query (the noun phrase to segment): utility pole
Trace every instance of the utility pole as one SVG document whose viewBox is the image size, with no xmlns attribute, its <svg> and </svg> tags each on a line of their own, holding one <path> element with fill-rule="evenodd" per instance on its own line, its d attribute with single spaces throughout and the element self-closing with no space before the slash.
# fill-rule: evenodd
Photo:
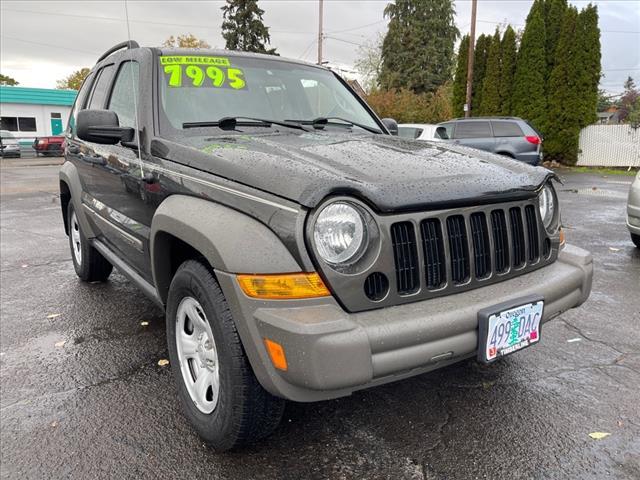
<svg viewBox="0 0 640 480">
<path fill-rule="evenodd" d="M 317 64 L 322 66 L 322 57 L 323 35 L 323 0 L 319 0 L 319 15 L 318 38 L 318 55 Z"/>
<path fill-rule="evenodd" d="M 466 102 L 464 108 L 466 118 L 470 117 L 472 107 L 471 103 L 472 97 L 473 72 L 474 66 L 474 51 L 476 20 L 477 0 L 472 0 L 472 6 L 471 21 L 469 45 L 468 56 L 468 67 L 466 93 Z"/>
</svg>

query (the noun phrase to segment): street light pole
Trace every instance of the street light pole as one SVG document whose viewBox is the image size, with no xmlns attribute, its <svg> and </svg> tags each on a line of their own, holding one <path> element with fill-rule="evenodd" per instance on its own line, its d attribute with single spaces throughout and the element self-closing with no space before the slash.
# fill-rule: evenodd
<svg viewBox="0 0 640 480">
<path fill-rule="evenodd" d="M 317 64 L 320 65 L 322 64 L 322 58 L 323 36 L 323 0 L 319 0 L 319 15 L 318 38 L 318 55 Z"/>
<path fill-rule="evenodd" d="M 474 62 L 474 55 L 475 33 L 476 22 L 477 0 L 472 0 L 472 6 L 471 21 L 469 45 L 468 56 L 468 66 L 466 92 L 466 102 L 464 108 L 466 118 L 471 116 L 472 105 L 471 105 Z"/>
</svg>

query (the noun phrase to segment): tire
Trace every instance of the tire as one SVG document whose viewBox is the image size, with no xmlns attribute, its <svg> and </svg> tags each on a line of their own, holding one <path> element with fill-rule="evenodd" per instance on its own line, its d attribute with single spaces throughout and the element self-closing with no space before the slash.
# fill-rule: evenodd
<svg viewBox="0 0 640 480">
<path fill-rule="evenodd" d="M 188 260 L 179 267 L 170 285 L 166 314 L 168 351 L 174 379 L 185 415 L 205 442 L 218 451 L 227 450 L 257 441 L 266 437 L 279 425 L 284 409 L 285 401 L 272 395 L 262 388 L 255 376 L 244 351 L 226 300 L 213 274 L 205 265 L 195 260 Z M 201 376 L 206 387 L 198 389 L 197 384 Z M 199 345 L 199 351 L 186 345 Z M 218 387 L 216 396 L 214 392 L 216 378 Z M 212 338 L 213 342 L 207 346 L 208 339 Z"/>
<path fill-rule="evenodd" d="M 632 241 L 638 249 L 639 247 L 640 249 L 640 235 L 634 234 L 632 232 L 631 237 Z"/>
<path fill-rule="evenodd" d="M 68 217 L 69 235 L 68 235 L 72 261 L 77 275 L 81 280 L 87 282 L 106 281 L 112 272 L 113 266 L 89 243 L 81 229 L 80 225 L 77 219 L 72 202 L 69 202 L 67 211 Z"/>
</svg>

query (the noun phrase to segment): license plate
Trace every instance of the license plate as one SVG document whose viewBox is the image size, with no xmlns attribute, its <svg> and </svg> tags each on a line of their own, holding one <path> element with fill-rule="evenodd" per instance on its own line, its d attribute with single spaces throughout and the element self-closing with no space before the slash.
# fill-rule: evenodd
<svg viewBox="0 0 640 480">
<path fill-rule="evenodd" d="M 481 362 L 490 363 L 506 355 L 516 352 L 540 341 L 540 324 L 543 314 L 544 302 L 541 297 L 531 297 L 484 309 L 479 312 L 479 340 L 478 357 Z"/>
</svg>

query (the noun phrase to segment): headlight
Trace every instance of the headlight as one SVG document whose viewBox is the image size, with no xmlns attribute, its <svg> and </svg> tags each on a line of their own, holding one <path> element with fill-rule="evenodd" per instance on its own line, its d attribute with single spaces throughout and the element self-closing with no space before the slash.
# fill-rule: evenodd
<svg viewBox="0 0 640 480">
<path fill-rule="evenodd" d="M 329 264 L 341 264 L 357 260 L 364 249 L 367 239 L 367 233 L 362 216 L 358 209 L 346 202 L 336 202 L 325 207 L 318 216 L 314 228 L 314 239 L 317 250 L 321 258 Z"/>
<path fill-rule="evenodd" d="M 548 231 L 552 224 L 556 215 L 556 209 L 557 209 L 555 197 L 552 187 L 549 185 L 545 185 L 540 193 L 538 198 L 540 214 L 544 227 Z"/>
</svg>

